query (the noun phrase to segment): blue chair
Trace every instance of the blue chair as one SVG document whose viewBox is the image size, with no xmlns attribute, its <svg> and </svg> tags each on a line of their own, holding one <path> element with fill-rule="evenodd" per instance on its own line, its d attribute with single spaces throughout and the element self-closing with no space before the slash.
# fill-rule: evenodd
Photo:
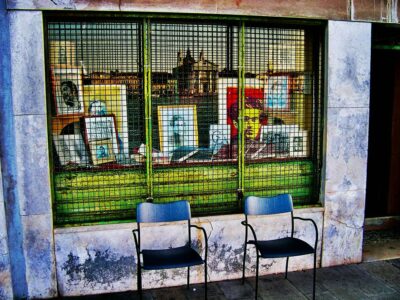
<svg viewBox="0 0 400 300">
<path fill-rule="evenodd" d="M 189 289 L 190 279 L 190 267 L 197 265 L 204 264 L 205 283 L 205 297 L 207 300 L 207 262 L 208 240 L 206 232 L 204 228 L 190 224 L 191 215 L 189 201 L 182 200 L 163 204 L 143 203 L 138 204 L 137 209 L 137 229 L 132 230 L 135 242 L 137 257 L 137 282 L 140 298 L 142 298 L 142 269 L 147 270 L 156 270 L 176 268 L 187 267 L 187 286 Z M 188 240 L 186 245 L 174 248 L 153 250 L 147 249 L 141 249 L 141 236 L 140 223 L 170 222 L 176 221 L 187 221 L 188 227 Z M 204 260 L 200 255 L 191 245 L 191 230 L 193 227 L 202 231 L 205 239 L 205 249 Z"/>
<path fill-rule="evenodd" d="M 242 283 L 244 283 L 245 275 L 245 268 L 247 245 L 254 245 L 256 248 L 257 257 L 256 258 L 256 274 L 255 299 L 257 299 L 258 287 L 259 259 L 262 258 L 277 258 L 286 257 L 286 264 L 285 277 L 287 280 L 287 276 L 289 257 L 310 254 L 314 254 L 313 285 L 313 299 L 315 299 L 316 267 L 316 253 L 318 237 L 318 232 L 316 224 L 312 219 L 307 219 L 293 216 L 293 207 L 291 195 L 287 194 L 283 194 L 272 197 L 263 197 L 249 196 L 245 198 L 244 205 L 245 221 L 240 222 L 245 226 L 245 240 L 244 247 L 243 268 Z M 291 235 L 287 237 L 271 240 L 258 240 L 253 226 L 249 224 L 248 216 L 253 215 L 265 215 L 280 214 L 283 213 L 291 213 Z M 314 225 L 315 231 L 315 242 L 313 247 L 304 241 L 293 237 L 294 227 L 294 220 L 310 221 Z M 248 240 L 248 230 L 249 228 L 253 236 L 253 240 Z"/>
</svg>

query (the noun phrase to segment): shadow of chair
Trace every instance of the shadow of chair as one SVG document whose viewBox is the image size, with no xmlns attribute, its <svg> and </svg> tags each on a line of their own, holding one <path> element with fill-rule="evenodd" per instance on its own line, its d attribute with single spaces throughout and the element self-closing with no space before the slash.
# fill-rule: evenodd
<svg viewBox="0 0 400 300">
<path fill-rule="evenodd" d="M 272 197 L 263 197 L 249 196 L 244 199 L 244 207 L 245 221 L 241 221 L 245 228 L 245 240 L 244 247 L 243 268 L 242 283 L 244 283 L 245 275 L 245 268 L 247 245 L 254 245 L 256 248 L 256 272 L 255 295 L 255 299 L 257 299 L 258 289 L 259 263 L 259 258 L 279 258 L 286 257 L 286 261 L 285 278 L 287 279 L 289 257 L 305 255 L 310 254 L 314 254 L 313 283 L 313 299 L 315 299 L 316 267 L 316 253 L 318 237 L 318 230 L 315 222 L 311 219 L 307 219 L 293 216 L 293 207 L 291 195 L 287 194 L 284 194 Z M 257 215 L 265 215 L 282 214 L 285 213 L 290 213 L 291 218 L 291 235 L 286 237 L 272 240 L 258 240 L 254 227 L 250 225 L 248 216 Z M 315 242 L 313 247 L 304 241 L 294 237 L 294 220 L 309 221 L 314 225 L 315 231 Z M 249 228 L 253 236 L 253 240 L 248 240 L 248 230 Z M 287 217 L 289 222 L 289 215 Z"/>
<path fill-rule="evenodd" d="M 163 204 L 143 203 L 138 204 L 137 209 L 137 229 L 133 229 L 133 234 L 136 248 L 137 260 L 137 286 L 139 294 L 142 299 L 142 270 L 157 270 L 177 268 L 187 267 L 187 286 L 189 289 L 190 279 L 190 267 L 192 266 L 204 264 L 204 271 L 205 299 L 207 299 L 207 258 L 208 240 L 206 232 L 204 228 L 191 224 L 190 219 L 191 219 L 190 206 L 188 201 L 182 200 Z M 188 236 L 187 243 L 183 246 L 165 249 L 141 249 L 141 223 L 174 222 L 177 221 L 187 221 L 188 229 Z M 203 232 L 205 243 L 205 249 L 204 260 L 200 255 L 192 246 L 191 237 L 191 228 L 199 229 Z"/>
</svg>

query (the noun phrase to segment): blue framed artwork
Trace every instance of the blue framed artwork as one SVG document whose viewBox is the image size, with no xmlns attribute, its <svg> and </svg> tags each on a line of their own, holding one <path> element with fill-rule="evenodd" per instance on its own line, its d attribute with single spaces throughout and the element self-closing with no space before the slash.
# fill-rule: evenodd
<svg viewBox="0 0 400 300">
<path fill-rule="evenodd" d="M 266 85 L 266 95 L 265 106 L 266 110 L 283 111 L 290 111 L 290 84 L 291 80 L 289 75 L 275 75 L 273 76 L 269 76 Z"/>
</svg>

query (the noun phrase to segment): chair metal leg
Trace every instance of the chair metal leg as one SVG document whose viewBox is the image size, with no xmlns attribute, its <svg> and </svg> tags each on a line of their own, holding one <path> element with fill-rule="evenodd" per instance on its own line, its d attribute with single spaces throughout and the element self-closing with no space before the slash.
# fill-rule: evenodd
<svg viewBox="0 0 400 300">
<path fill-rule="evenodd" d="M 314 300 L 315 299 L 315 295 L 316 281 L 316 250 L 314 253 L 314 263 L 313 278 L 313 297 L 312 299 Z"/>
<path fill-rule="evenodd" d="M 243 264 L 242 279 L 242 284 L 244 284 L 245 278 L 245 271 L 246 255 L 247 247 L 247 243 L 245 243 L 244 249 L 243 260 Z"/>
<path fill-rule="evenodd" d="M 205 260 L 204 266 L 204 270 L 205 278 L 204 277 L 205 282 L 204 280 L 205 286 L 204 286 L 205 288 L 205 299 L 208 299 L 207 292 L 207 263 Z"/>
<path fill-rule="evenodd" d="M 139 266 L 137 266 L 137 287 L 139 294 L 139 299 L 142 299 L 142 280 L 141 267 Z"/>
<path fill-rule="evenodd" d="M 255 299 L 257 300 L 258 290 L 258 284 L 259 268 L 259 256 L 257 252 L 256 267 L 256 276 L 255 291 Z"/>
<path fill-rule="evenodd" d="M 188 267 L 187 270 L 187 289 L 189 289 L 190 281 L 190 267 Z"/>
<path fill-rule="evenodd" d="M 289 257 L 287 257 L 286 260 L 285 277 L 285 279 L 287 279 L 288 267 Z"/>
</svg>

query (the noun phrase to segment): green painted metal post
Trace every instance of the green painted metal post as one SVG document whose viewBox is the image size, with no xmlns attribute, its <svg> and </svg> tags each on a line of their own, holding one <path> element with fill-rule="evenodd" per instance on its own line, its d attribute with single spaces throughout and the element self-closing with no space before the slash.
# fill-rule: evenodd
<svg viewBox="0 0 400 300">
<path fill-rule="evenodd" d="M 245 147 L 244 124 L 243 116 L 245 105 L 245 25 L 243 21 L 240 26 L 239 37 L 239 47 L 238 51 L 239 55 L 239 64 L 238 68 L 239 72 L 238 76 L 238 108 L 239 112 L 238 119 L 238 182 L 238 190 L 239 194 L 243 195 L 244 191 L 244 179 L 245 157 Z"/>
<path fill-rule="evenodd" d="M 151 87 L 151 50 L 150 27 L 150 19 L 144 19 L 143 24 L 143 82 L 144 88 L 143 90 L 145 106 L 145 130 L 146 152 L 146 177 L 148 201 L 153 201 L 153 179 L 152 156 L 152 110 Z"/>
</svg>

